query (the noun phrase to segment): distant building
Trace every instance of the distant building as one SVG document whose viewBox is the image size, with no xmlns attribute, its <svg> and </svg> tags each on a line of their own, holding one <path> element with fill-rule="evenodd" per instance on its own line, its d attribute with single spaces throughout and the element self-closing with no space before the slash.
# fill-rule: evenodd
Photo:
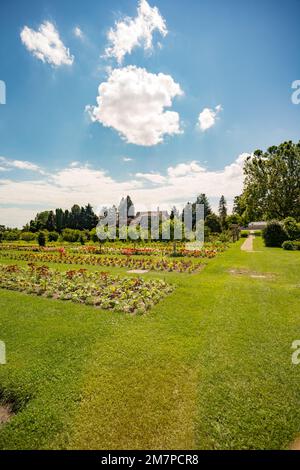
<svg viewBox="0 0 300 470">
<path fill-rule="evenodd" d="M 248 224 L 248 229 L 251 230 L 262 230 L 267 226 L 267 222 L 263 221 L 258 221 L 256 222 L 252 222 Z"/>
<path fill-rule="evenodd" d="M 164 221 L 168 219 L 169 215 L 167 211 L 162 211 L 159 210 L 155 211 L 151 211 L 137 212 L 135 218 L 131 221 L 130 225 L 133 226 L 138 226 L 138 225 L 143 228 L 147 228 L 151 226 L 150 222 L 151 220 L 153 224 L 156 224 L 160 222 L 160 221 Z"/>
</svg>

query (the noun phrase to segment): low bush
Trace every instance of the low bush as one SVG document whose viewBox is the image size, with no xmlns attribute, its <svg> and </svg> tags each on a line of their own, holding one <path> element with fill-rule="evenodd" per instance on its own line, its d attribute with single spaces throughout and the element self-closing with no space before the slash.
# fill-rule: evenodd
<svg viewBox="0 0 300 470">
<path fill-rule="evenodd" d="M 64 241 L 71 242 L 75 242 L 79 241 L 80 235 L 81 235 L 81 231 L 79 230 L 70 229 L 66 228 L 68 229 L 64 229 L 62 233 L 62 240 Z"/>
<path fill-rule="evenodd" d="M 248 230 L 241 230 L 240 236 L 243 238 L 247 238 L 250 233 L 250 231 Z"/>
<path fill-rule="evenodd" d="M 46 234 L 42 231 L 41 230 L 38 234 L 37 240 L 40 247 L 44 247 L 46 244 Z"/>
<path fill-rule="evenodd" d="M 53 231 L 52 231 L 48 233 L 48 241 L 51 242 L 56 242 L 58 240 L 59 236 L 59 234 L 57 232 Z"/>
<path fill-rule="evenodd" d="M 283 241 L 282 248 L 285 250 L 293 251 L 300 250 L 300 241 L 294 241 L 288 240 L 284 242 Z"/>
<path fill-rule="evenodd" d="M 288 250 L 291 251 L 295 250 L 295 247 L 292 241 L 288 240 L 284 242 L 283 241 L 282 247 L 284 250 Z"/>
<path fill-rule="evenodd" d="M 289 237 L 283 225 L 283 224 L 276 220 L 275 220 L 268 222 L 267 226 L 263 231 L 262 235 L 266 246 L 269 247 L 281 247 L 284 241 L 288 240 Z"/>
<path fill-rule="evenodd" d="M 17 229 L 9 229 L 2 232 L 3 234 L 3 240 L 10 241 L 15 241 L 19 240 L 20 236 L 20 231 Z"/>
<path fill-rule="evenodd" d="M 20 236 L 20 239 L 24 241 L 28 241 L 26 242 L 32 241 L 36 239 L 36 234 L 32 232 L 22 232 Z"/>
</svg>

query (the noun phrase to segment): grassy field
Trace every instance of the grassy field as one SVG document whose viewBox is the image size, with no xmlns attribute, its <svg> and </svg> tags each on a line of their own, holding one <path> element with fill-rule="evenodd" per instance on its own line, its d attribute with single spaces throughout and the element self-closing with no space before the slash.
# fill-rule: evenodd
<svg viewBox="0 0 300 470">
<path fill-rule="evenodd" d="M 92 307 L 0 290 L 0 339 L 6 342 L 8 364 L 0 367 L 0 390 L 2 401 L 13 401 L 17 412 L 11 421 L 0 429 L 0 449 L 76 448 L 95 449 L 271 449 L 286 448 L 300 432 L 300 367 L 291 364 L 291 343 L 300 338 L 299 293 L 300 253 L 262 247 L 262 240 L 258 236 L 254 245 L 255 252 L 250 253 L 239 250 L 242 240 L 208 263 L 205 269 L 196 274 L 170 273 L 147 273 L 145 277 L 162 278 L 176 286 L 175 291 L 154 307 L 147 316 L 133 316 L 98 310 Z M 124 268 L 107 268 L 110 272 L 125 273 Z M 69 269 L 69 266 L 55 265 L 55 269 Z M 0 257 L 2 264 L 11 261 Z"/>
</svg>

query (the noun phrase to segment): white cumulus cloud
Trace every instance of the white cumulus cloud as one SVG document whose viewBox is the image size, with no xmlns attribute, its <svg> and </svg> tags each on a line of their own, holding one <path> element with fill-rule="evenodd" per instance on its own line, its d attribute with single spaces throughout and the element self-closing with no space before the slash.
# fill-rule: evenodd
<svg viewBox="0 0 300 470">
<path fill-rule="evenodd" d="M 22 30 L 20 35 L 23 43 L 30 52 L 36 57 L 45 63 L 46 62 L 56 67 L 63 65 L 72 65 L 74 58 L 70 53 L 69 49 L 64 45 L 55 26 L 51 22 L 47 21 L 40 25 L 38 30 L 36 31 L 26 26 Z"/>
<path fill-rule="evenodd" d="M 198 119 L 198 125 L 201 131 L 203 132 L 214 126 L 216 122 L 218 114 L 222 111 L 222 107 L 221 105 L 217 105 L 214 109 L 208 108 L 204 108 L 202 112 L 200 112 Z"/>
<path fill-rule="evenodd" d="M 157 7 L 151 7 L 146 0 L 140 0 L 137 11 L 137 16 L 134 18 L 126 17 L 121 21 L 116 22 L 115 27 L 110 29 L 107 35 L 109 44 L 105 51 L 105 57 L 115 57 L 120 65 L 121 64 L 125 55 L 131 53 L 134 48 L 139 46 L 144 48 L 146 50 L 151 50 L 153 46 L 153 34 L 156 29 L 163 37 L 168 33 L 165 20 L 161 15 Z"/>
<path fill-rule="evenodd" d="M 172 135 L 181 133 L 178 113 L 163 109 L 167 107 L 172 107 L 172 99 L 183 94 L 180 85 L 176 83 L 170 75 L 149 73 L 144 69 L 133 66 L 115 69 L 110 71 L 107 81 L 100 84 L 98 89 L 97 106 L 86 106 L 93 121 L 98 121 L 106 127 L 111 127 L 117 130 L 121 136 L 128 143 L 145 146 L 155 145 L 163 141 L 164 135 Z"/>
<path fill-rule="evenodd" d="M 187 175 L 187 174 L 203 172 L 205 169 L 199 165 L 197 161 L 193 161 L 189 163 L 180 163 L 174 167 L 169 167 L 168 170 L 168 176 L 172 178 L 174 178 Z"/>
</svg>

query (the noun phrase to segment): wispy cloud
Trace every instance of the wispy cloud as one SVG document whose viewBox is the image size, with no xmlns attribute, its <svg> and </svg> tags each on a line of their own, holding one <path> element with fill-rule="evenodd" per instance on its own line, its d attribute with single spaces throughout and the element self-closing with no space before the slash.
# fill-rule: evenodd
<svg viewBox="0 0 300 470">
<path fill-rule="evenodd" d="M 73 65 L 74 58 L 70 53 L 69 49 L 65 47 L 56 28 L 50 21 L 46 21 L 40 25 L 37 31 L 34 30 L 26 26 L 22 29 L 20 36 L 23 43 L 28 50 L 36 57 L 43 62 L 46 62 L 53 66 L 57 67 L 63 65 Z"/>
<path fill-rule="evenodd" d="M 36 172 L 43 174 L 44 174 L 44 171 L 37 165 L 28 161 L 14 160 L 7 159 L 6 157 L 1 156 L 0 158 L 0 162 L 2 167 L 2 171 L 10 171 L 8 170 L 15 168 L 13 169 L 26 170 Z"/>
<path fill-rule="evenodd" d="M 73 30 L 73 32 L 74 36 L 80 39 L 83 39 L 84 37 L 84 35 L 82 31 L 79 26 L 76 26 Z"/>
<path fill-rule="evenodd" d="M 89 202 L 96 208 L 117 203 L 125 194 L 130 194 L 137 208 L 150 208 L 154 205 L 158 205 L 163 208 L 168 208 L 174 204 L 182 206 L 188 201 L 193 201 L 199 192 L 204 192 L 211 198 L 219 198 L 222 193 L 230 203 L 235 195 L 241 192 L 243 185 L 243 167 L 245 159 L 250 154 L 242 154 L 236 160 L 219 171 L 213 171 L 202 168 L 196 161 L 190 163 L 182 162 L 175 166 L 167 168 L 164 173 L 138 173 L 131 179 L 120 181 L 111 176 L 107 172 L 84 165 L 65 168 L 54 173 L 45 175 L 36 180 L 30 179 L 17 180 L 9 179 L 0 179 L 0 200 L 2 204 L 11 206 L 15 208 L 8 212 L 7 207 L 0 208 L 0 222 L 9 225 L 16 225 L 12 222 L 16 219 L 14 211 L 19 215 L 19 226 L 28 221 L 28 211 L 31 207 L 33 212 L 38 205 L 41 209 L 61 207 L 67 208 L 76 203 L 83 205 Z M 24 207 L 24 214 L 22 217 L 22 207 Z"/>
<path fill-rule="evenodd" d="M 161 184 L 165 182 L 166 180 L 165 176 L 162 175 L 158 173 L 136 173 L 135 177 L 136 176 L 138 178 L 144 179 L 152 183 L 157 184 Z"/>
<path fill-rule="evenodd" d="M 120 65 L 121 64 L 126 54 L 130 54 L 135 47 L 142 47 L 146 50 L 151 50 L 153 46 L 153 34 L 155 30 L 159 31 L 162 36 L 166 36 L 168 33 L 165 20 L 161 15 L 157 7 L 151 7 L 146 0 L 140 0 L 137 11 L 137 15 L 135 18 L 125 17 L 123 20 L 116 22 L 115 27 L 110 29 L 107 35 L 109 44 L 105 51 L 105 57 L 115 57 Z"/>
</svg>

